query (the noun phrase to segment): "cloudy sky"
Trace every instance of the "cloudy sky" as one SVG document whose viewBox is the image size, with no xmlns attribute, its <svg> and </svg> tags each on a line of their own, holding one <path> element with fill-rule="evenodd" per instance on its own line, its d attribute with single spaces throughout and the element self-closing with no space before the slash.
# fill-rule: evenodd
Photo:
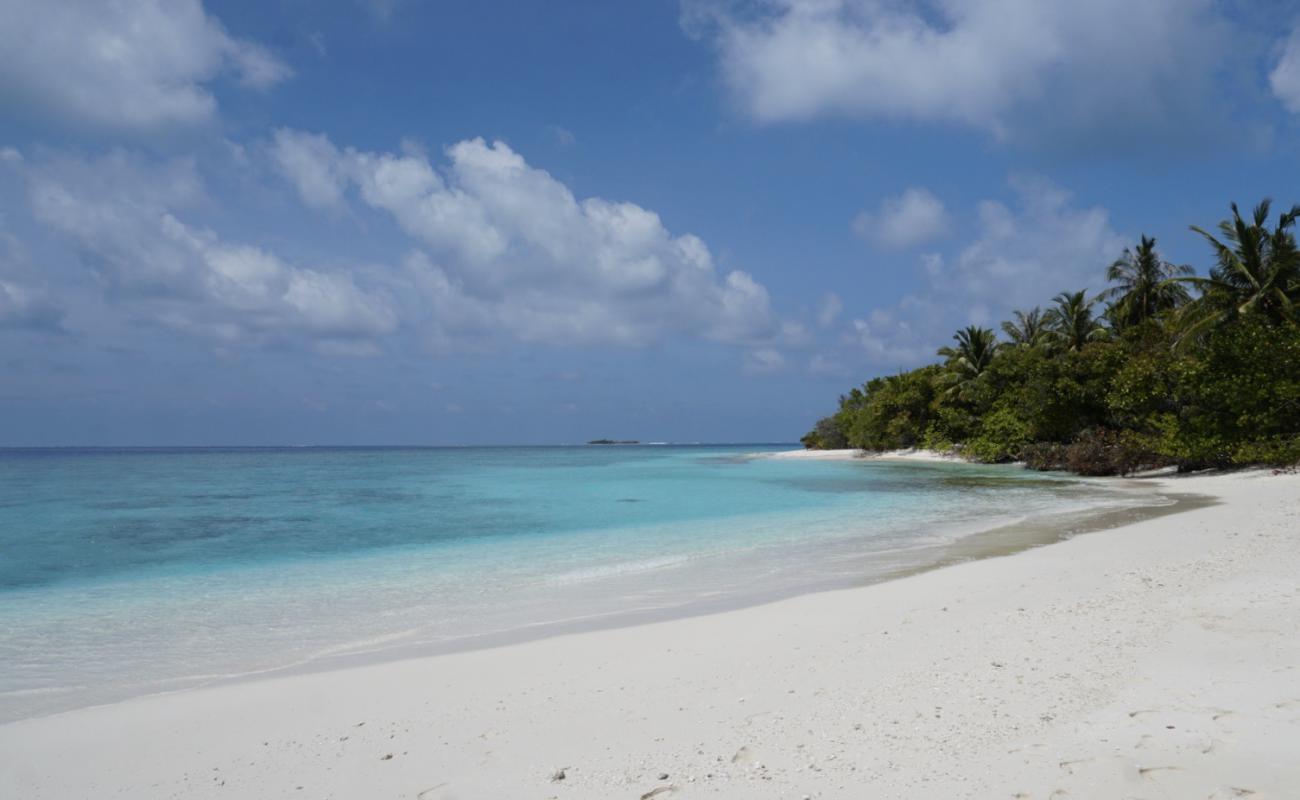
<svg viewBox="0 0 1300 800">
<path fill-rule="evenodd" d="M 1142 233 L 1156 235 L 1167 257 L 1206 269 L 1208 252 L 1186 226 L 1218 222 L 1230 201 L 1300 203 L 1300 10 L 1290 3 L 1182 0 L 644 0 L 637 2 L 513 0 L 227 0 L 0 0 L 0 445 L 566 443 L 602 436 L 679 441 L 793 441 L 853 383 L 925 362 L 960 324 L 992 324 L 1063 289 L 1099 288 L 1102 269 Z"/>
</svg>

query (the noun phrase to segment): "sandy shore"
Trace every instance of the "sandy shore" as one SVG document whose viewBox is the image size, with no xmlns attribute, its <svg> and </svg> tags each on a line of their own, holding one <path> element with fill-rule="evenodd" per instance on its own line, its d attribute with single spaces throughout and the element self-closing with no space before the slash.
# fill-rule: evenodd
<svg viewBox="0 0 1300 800">
<path fill-rule="evenodd" d="M 844 460 L 855 459 L 899 461 L 942 462 L 962 462 L 961 458 L 953 453 L 921 449 L 911 449 L 877 452 L 871 452 L 855 449 L 812 450 L 803 449 L 799 450 L 778 451 L 762 454 L 762 457 L 781 459 L 814 460 Z"/>
<path fill-rule="evenodd" d="M 1300 769 L 1300 476 L 1254 473 L 1153 481 L 1171 491 L 1213 494 L 1221 503 L 1005 557 L 968 563 L 868 587 L 813 595 L 716 615 L 552 638 L 499 648 L 157 696 L 0 726 L 0 798 L 132 797 L 313 798 L 826 798 L 1280 798 L 1297 796 Z"/>
</svg>

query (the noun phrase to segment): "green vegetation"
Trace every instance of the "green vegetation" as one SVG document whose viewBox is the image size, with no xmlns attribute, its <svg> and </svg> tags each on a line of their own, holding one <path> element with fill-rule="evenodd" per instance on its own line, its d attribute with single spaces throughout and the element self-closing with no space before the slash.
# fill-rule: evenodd
<svg viewBox="0 0 1300 800">
<path fill-rule="evenodd" d="M 1121 474 L 1170 464 L 1182 470 L 1257 464 L 1290 465 L 1300 462 L 1300 254 L 1294 234 L 1300 206 L 1292 207 L 1269 228 L 1270 204 L 1266 200 L 1245 220 L 1233 203 L 1232 217 L 1220 224 L 1218 237 L 1193 226 L 1212 246 L 1215 262 L 1207 277 L 1197 277 L 1191 267 L 1165 262 L 1148 236 L 1105 270 L 1111 287 L 1091 298 L 1083 291 L 1060 292 L 1047 310 L 1018 311 L 1002 325 L 1003 341 L 990 329 L 970 325 L 954 334 L 955 345 L 941 348 L 942 363 L 872 380 L 841 397 L 838 413 L 820 420 L 802 440 L 806 447 L 878 450 L 918 447 L 959 450 L 966 457 L 985 462 L 1020 460 L 1037 469 L 1066 469 L 1085 474 Z"/>
</svg>

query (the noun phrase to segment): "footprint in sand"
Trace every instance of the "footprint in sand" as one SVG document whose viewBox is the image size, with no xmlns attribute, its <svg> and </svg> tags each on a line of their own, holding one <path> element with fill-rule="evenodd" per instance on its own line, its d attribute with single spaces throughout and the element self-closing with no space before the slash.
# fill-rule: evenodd
<svg viewBox="0 0 1300 800">
<path fill-rule="evenodd" d="M 1212 721 L 1216 722 L 1216 723 L 1225 718 L 1235 715 L 1235 711 L 1228 709 L 1215 709 L 1212 717 Z"/>
<path fill-rule="evenodd" d="M 1232 800 L 1236 798 L 1243 798 L 1252 796 L 1258 793 L 1253 790 L 1237 787 L 1229 787 L 1216 790 L 1206 800 Z"/>
<path fill-rule="evenodd" d="M 1158 779 L 1164 774 L 1168 772 L 1178 772 L 1182 771 L 1182 767 L 1172 766 L 1164 766 L 1160 767 L 1138 767 L 1138 774 L 1142 779 L 1154 780 Z"/>
</svg>

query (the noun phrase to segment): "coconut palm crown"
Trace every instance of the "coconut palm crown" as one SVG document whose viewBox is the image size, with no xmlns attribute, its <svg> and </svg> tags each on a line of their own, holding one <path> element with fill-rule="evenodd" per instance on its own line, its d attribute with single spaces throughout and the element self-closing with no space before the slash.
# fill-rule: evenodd
<svg viewBox="0 0 1300 800">
<path fill-rule="evenodd" d="M 1003 322 L 1001 327 L 1011 344 L 1018 346 L 1034 347 L 1044 343 L 1048 335 L 1047 321 L 1040 307 L 1036 307 L 1027 312 L 1017 310 L 1013 312 L 1014 319 Z"/>
<path fill-rule="evenodd" d="M 946 346 L 938 349 L 937 354 L 947 359 L 949 385 L 945 393 L 951 395 L 966 395 L 992 362 L 999 346 L 995 333 L 990 329 L 971 325 L 958 331 L 953 337 L 957 343 L 956 347 Z"/>
<path fill-rule="evenodd" d="M 1049 340 L 1053 345 L 1069 351 L 1080 351 L 1087 343 L 1107 339 L 1108 332 L 1101 320 L 1094 314 L 1093 309 L 1099 298 L 1087 299 L 1085 289 L 1074 292 L 1060 292 L 1053 300 L 1056 305 L 1046 313 Z"/>
<path fill-rule="evenodd" d="M 1194 271 L 1190 266 L 1173 264 L 1162 259 L 1155 247 L 1156 239 L 1143 235 L 1136 249 L 1126 248 L 1122 256 L 1108 267 L 1105 277 L 1114 285 L 1101 293 L 1100 298 L 1112 302 L 1107 314 L 1113 325 L 1121 329 L 1142 323 L 1185 305 L 1191 298 L 1186 286 L 1175 279 L 1193 275 Z"/>
<path fill-rule="evenodd" d="M 1207 278 L 1190 277 L 1181 279 L 1198 287 L 1202 294 L 1192 307 L 1193 330 L 1253 311 L 1261 313 L 1271 321 L 1297 323 L 1297 306 L 1300 302 L 1300 256 L 1293 230 L 1300 213 L 1300 204 L 1279 215 L 1276 225 L 1270 230 L 1267 226 L 1272 201 L 1265 199 L 1255 207 L 1250 221 L 1243 219 L 1236 204 L 1231 203 L 1232 218 L 1219 223 L 1220 239 L 1196 225 L 1190 228 L 1205 238 L 1215 253 L 1216 263 Z"/>
</svg>

